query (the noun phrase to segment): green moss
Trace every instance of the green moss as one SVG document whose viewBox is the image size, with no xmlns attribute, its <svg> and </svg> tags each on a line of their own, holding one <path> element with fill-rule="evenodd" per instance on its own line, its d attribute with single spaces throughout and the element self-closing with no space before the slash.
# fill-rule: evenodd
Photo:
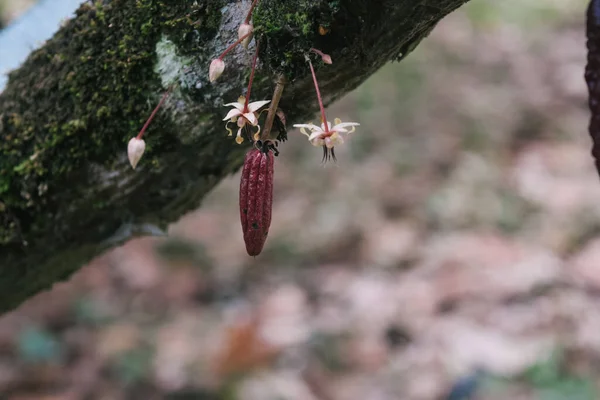
<svg viewBox="0 0 600 400">
<path fill-rule="evenodd" d="M 262 0 L 256 8 L 253 16 L 254 24 L 257 29 L 260 41 L 267 44 L 263 49 L 263 59 L 268 60 L 271 68 L 278 73 L 283 73 L 290 81 L 306 75 L 306 65 L 305 56 L 311 48 L 317 48 L 331 55 L 342 55 L 346 58 L 353 53 L 357 55 L 351 58 L 357 59 L 364 50 L 362 43 L 352 43 L 347 40 L 351 37 L 360 37 L 357 33 L 363 29 L 363 24 L 357 22 L 355 15 L 364 14 L 365 1 L 347 1 L 342 8 L 341 1 L 311 0 L 288 1 Z M 382 19 L 385 8 L 380 3 L 374 4 L 369 3 L 370 14 Z"/>
<path fill-rule="evenodd" d="M 164 90 L 164 83 L 155 69 L 157 62 L 157 44 L 165 37 L 171 38 L 172 47 L 184 54 L 199 53 L 199 43 L 216 34 L 221 16 L 220 1 L 183 0 L 175 2 L 151 0 L 108 3 L 99 1 L 84 4 L 77 10 L 77 17 L 67 22 L 45 46 L 33 52 L 21 68 L 11 73 L 9 83 L 0 97 L 0 242 L 4 261 L 0 274 L 0 309 L 7 309 L 28 294 L 37 291 L 62 277 L 68 276 L 88 254 L 96 254 L 99 249 L 86 246 L 118 228 L 122 216 L 112 214 L 107 207 L 116 205 L 109 200 L 114 193 L 108 192 L 86 199 L 83 187 L 73 183 L 88 181 L 89 167 L 97 164 L 108 171 L 122 162 L 128 140 L 137 133 Z M 150 161 L 159 154 L 169 154 L 177 144 L 178 127 L 173 125 L 167 113 L 157 115 L 149 133 L 146 159 Z M 39 254 L 28 254 L 29 259 L 38 257 L 45 266 L 55 244 L 48 242 L 48 232 L 54 232 L 57 243 L 70 243 L 74 253 L 61 251 L 61 259 L 54 260 L 47 276 L 38 272 L 34 279 L 18 267 L 28 246 L 34 246 Z M 63 204 L 63 197 L 74 199 L 75 204 Z M 16 297 L 11 299 L 7 284 L 12 287 Z"/>
<path fill-rule="evenodd" d="M 257 28 L 261 41 L 267 43 L 263 51 L 267 55 L 262 59 L 268 59 L 272 69 L 285 75 L 290 79 L 302 74 L 306 67 L 304 56 L 310 48 L 315 46 L 315 42 L 318 38 L 319 25 L 329 23 L 328 19 L 323 18 L 322 8 L 323 2 L 319 1 L 311 1 L 285 2 L 265 0 L 260 2 L 255 11 L 253 17 L 254 24 Z M 287 49 L 283 54 L 279 49 Z"/>
<path fill-rule="evenodd" d="M 27 63 L 33 65 L 52 60 L 52 73 L 24 98 L 18 85 L 10 84 L 0 98 L 0 126 L 3 139 L 0 144 L 0 191 L 5 207 L 19 214 L 26 210 L 32 215 L 46 203 L 46 198 L 56 195 L 52 188 L 41 196 L 36 189 L 46 181 L 60 182 L 60 178 L 74 172 L 85 161 L 103 163 L 115 159 L 123 152 L 124 144 L 143 123 L 149 112 L 148 98 L 161 92 L 163 84 L 153 69 L 156 62 L 156 46 L 162 35 L 174 38 L 175 46 L 188 53 L 198 49 L 193 45 L 201 38 L 191 39 L 200 26 L 204 35 L 214 35 L 221 15 L 218 2 L 179 1 L 170 5 L 154 0 L 140 0 L 112 4 L 96 1 L 91 5 L 85 4 L 77 11 L 78 17 L 68 22 L 47 46 L 32 53 Z M 11 74 L 11 82 L 29 82 L 32 69 L 22 68 Z M 152 127 L 169 132 L 169 128 L 159 117 Z M 10 232 L 0 232 L 0 238 L 13 237 Z M 35 114 L 31 115 L 31 102 L 35 102 Z M 158 147 L 152 138 L 149 147 Z M 63 46 L 66 39 L 71 43 L 67 47 Z M 105 35 L 112 30 L 115 34 Z M 35 221 L 22 221 L 26 224 Z"/>
</svg>

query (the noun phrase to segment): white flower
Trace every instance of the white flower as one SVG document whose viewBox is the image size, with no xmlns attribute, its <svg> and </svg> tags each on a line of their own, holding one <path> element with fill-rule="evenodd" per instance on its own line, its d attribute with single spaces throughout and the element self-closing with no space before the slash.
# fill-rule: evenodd
<svg viewBox="0 0 600 400">
<path fill-rule="evenodd" d="M 342 121 L 337 117 L 334 121 L 335 125 L 332 126 L 330 122 L 327 122 L 327 127 L 326 129 L 324 122 L 320 127 L 313 124 L 296 124 L 292 126 L 299 128 L 302 133 L 307 136 L 313 146 L 325 146 L 330 149 L 339 144 L 343 144 L 344 141 L 340 133 L 344 133 L 348 134 L 354 131 L 356 126 L 360 125 L 359 123 L 351 122 L 342 123 Z M 345 128 L 351 127 L 350 132 Z M 305 130 L 310 129 L 310 133 Z"/>
<path fill-rule="evenodd" d="M 269 100 L 252 102 L 245 106 L 245 99 L 242 95 L 237 102 L 225 104 L 225 106 L 233 106 L 234 108 L 229 111 L 223 120 L 226 121 L 226 127 L 231 137 L 232 132 L 227 125 L 230 123 L 237 123 L 238 129 L 236 137 L 236 143 L 241 144 L 244 139 L 242 136 L 242 130 L 247 123 L 248 125 L 258 127 L 258 129 L 254 136 L 256 140 L 261 128 L 258 124 L 258 116 L 257 111 L 271 101 Z"/>
<path fill-rule="evenodd" d="M 131 165 L 133 169 L 135 169 L 143 154 L 145 150 L 145 144 L 144 140 L 133 137 L 128 144 L 128 157 Z"/>
<path fill-rule="evenodd" d="M 341 133 L 349 134 L 355 131 L 355 127 L 360 125 L 359 123 L 351 122 L 341 123 L 343 122 L 338 117 L 334 121 L 335 125 L 332 126 L 330 122 L 328 122 L 326 127 L 324 122 L 320 127 L 311 123 L 307 124 L 296 124 L 292 126 L 299 128 L 302 133 L 307 136 L 313 146 L 323 146 L 323 160 L 325 161 L 331 158 L 335 159 L 334 146 L 343 144 L 344 140 Z M 350 131 L 345 128 L 351 127 Z M 306 131 L 307 128 L 309 132 Z"/>
<path fill-rule="evenodd" d="M 224 71 L 225 65 L 224 61 L 218 58 L 213 60 L 212 61 L 209 68 L 209 82 L 213 82 L 219 78 L 223 72 Z"/>
</svg>

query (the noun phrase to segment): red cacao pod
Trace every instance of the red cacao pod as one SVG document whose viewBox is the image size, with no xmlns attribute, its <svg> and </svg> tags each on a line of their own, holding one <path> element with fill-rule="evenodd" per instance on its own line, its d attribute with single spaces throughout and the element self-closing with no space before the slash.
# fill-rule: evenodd
<svg viewBox="0 0 600 400">
<path fill-rule="evenodd" d="M 596 161 L 596 168 L 600 173 L 600 0 L 591 0 L 588 7 L 587 14 L 587 46 L 588 50 L 587 57 L 587 63 L 585 71 L 585 78 L 589 92 L 589 106 L 591 113 L 591 117 L 589 125 L 589 132 L 593 141 L 593 145 L 592 154 Z"/>
<path fill-rule="evenodd" d="M 239 199 L 240 215 L 244 239 L 247 251 L 250 256 L 256 256 L 261 252 L 267 238 L 271 220 L 272 209 L 273 189 L 274 155 L 266 146 L 261 149 L 252 148 L 246 155 L 241 175 Z"/>
</svg>

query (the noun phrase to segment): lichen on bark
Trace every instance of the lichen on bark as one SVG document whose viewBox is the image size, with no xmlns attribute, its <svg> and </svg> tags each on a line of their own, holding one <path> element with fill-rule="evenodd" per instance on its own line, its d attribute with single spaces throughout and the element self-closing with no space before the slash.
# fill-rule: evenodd
<svg viewBox="0 0 600 400">
<path fill-rule="evenodd" d="M 0 274 L 0 304 L 11 303 L 9 285 L 21 291 L 21 287 L 30 286 L 33 292 L 38 289 L 34 281 L 44 282 L 43 276 L 33 280 L 17 268 L 23 258 L 35 258 L 34 249 L 42 261 L 50 255 L 56 242 L 76 248 L 85 243 L 95 243 L 115 231 L 125 218 L 133 220 L 151 211 L 142 200 L 137 207 L 128 206 L 129 199 L 119 192 L 119 187 L 109 183 L 111 174 L 125 181 L 134 188 L 136 176 L 123 170 L 123 146 L 143 123 L 155 97 L 165 89 L 159 75 L 154 72 L 157 59 L 156 48 L 162 37 L 169 37 L 182 54 L 197 55 L 196 44 L 211 40 L 217 34 L 222 14 L 218 1 L 180 1 L 168 6 L 159 1 L 139 0 L 86 3 L 77 11 L 77 17 L 69 21 L 45 46 L 33 52 L 22 67 L 10 74 L 9 84 L 0 97 L 0 221 L 0 244 L 3 250 Z M 175 139 L 185 127 L 176 125 L 176 120 L 162 115 L 154 122 L 153 131 L 161 133 L 149 135 L 147 158 L 158 170 L 179 141 Z M 76 266 L 57 260 L 53 271 L 36 271 L 51 276 L 67 276 Z M 133 215 L 117 217 L 111 214 L 116 210 L 125 208 Z M 43 287 L 54 280 L 48 279 Z M 40 243 L 46 248 L 41 252 Z"/>
<path fill-rule="evenodd" d="M 76 18 L 68 22 L 47 45 L 32 53 L 25 65 L 10 75 L 10 83 L 0 98 L 1 122 L 3 140 L 0 146 L 0 195 L 6 213 L 12 213 L 20 222 L 21 230 L 28 231 L 30 227 L 44 230 L 48 217 L 40 215 L 40 221 L 19 218 L 25 209 L 32 215 L 41 212 L 47 204 L 61 195 L 57 192 L 68 188 L 69 177 L 80 169 L 82 164 L 95 163 L 109 167 L 120 162 L 123 144 L 139 127 L 148 113 L 148 97 L 165 90 L 153 69 L 156 58 L 156 46 L 161 35 L 172 36 L 182 50 L 193 54 L 193 41 L 189 38 L 199 31 L 207 40 L 216 34 L 220 13 L 217 2 L 180 1 L 177 6 L 167 7 L 156 1 L 145 0 L 141 1 L 117 1 L 105 5 L 100 0 L 91 5 L 86 3 L 78 10 Z M 169 147 L 174 128 L 171 122 L 159 119 L 153 127 L 162 134 L 149 137 L 149 155 L 156 149 Z M 13 229 L 12 234 L 2 231 L 3 244 L 11 240 L 23 241 Z M 56 201 L 56 206 L 66 206 Z"/>
<path fill-rule="evenodd" d="M 173 2 L 154 0 L 106 0 L 82 5 L 74 19 L 67 21 L 55 36 L 28 58 L 21 68 L 11 73 L 9 83 L 0 98 L 0 311 L 11 309 L 33 294 L 65 278 L 92 257 L 144 230 L 134 228 L 148 222 L 162 228 L 198 206 L 203 196 L 224 176 L 235 172 L 242 163 L 246 146 L 236 146 L 222 128 L 223 104 L 237 99 L 244 91 L 251 51 L 239 48 L 226 58 L 227 68 L 215 86 L 208 83 L 208 62 L 235 40 L 238 25 L 244 17 L 251 1 L 215 0 L 184 0 Z M 318 107 L 303 55 L 313 46 L 333 55 L 334 66 L 316 66 L 326 104 L 353 89 L 389 60 L 405 56 L 433 27 L 438 20 L 467 0 L 422 0 L 411 2 L 384 0 L 261 0 L 253 15 L 260 47 L 261 63 L 253 91 L 253 100 L 268 99 L 274 77 L 283 73 L 289 81 L 280 105 L 286 112 L 289 123 L 309 118 Z M 135 172 L 129 167 L 125 150 L 128 139 L 134 136 L 172 79 L 176 88 L 146 134 L 147 151 Z"/>
</svg>

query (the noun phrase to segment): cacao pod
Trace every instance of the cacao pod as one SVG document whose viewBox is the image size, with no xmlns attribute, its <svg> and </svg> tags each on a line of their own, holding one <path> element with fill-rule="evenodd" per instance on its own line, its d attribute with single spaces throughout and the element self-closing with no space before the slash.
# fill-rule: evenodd
<svg viewBox="0 0 600 400">
<path fill-rule="evenodd" d="M 587 12 L 587 63 L 585 71 L 585 78 L 589 92 L 589 106 L 591 113 L 591 117 L 589 125 L 589 133 L 593 141 L 592 155 L 594 156 L 597 170 L 600 172 L 600 0 L 591 0 Z"/>
<path fill-rule="evenodd" d="M 274 160 L 274 154 L 266 145 L 261 148 L 253 148 L 246 155 L 242 171 L 240 185 L 239 201 L 241 222 L 246 249 L 250 256 L 256 256 L 261 252 L 267 238 L 271 220 L 273 192 Z"/>
</svg>

